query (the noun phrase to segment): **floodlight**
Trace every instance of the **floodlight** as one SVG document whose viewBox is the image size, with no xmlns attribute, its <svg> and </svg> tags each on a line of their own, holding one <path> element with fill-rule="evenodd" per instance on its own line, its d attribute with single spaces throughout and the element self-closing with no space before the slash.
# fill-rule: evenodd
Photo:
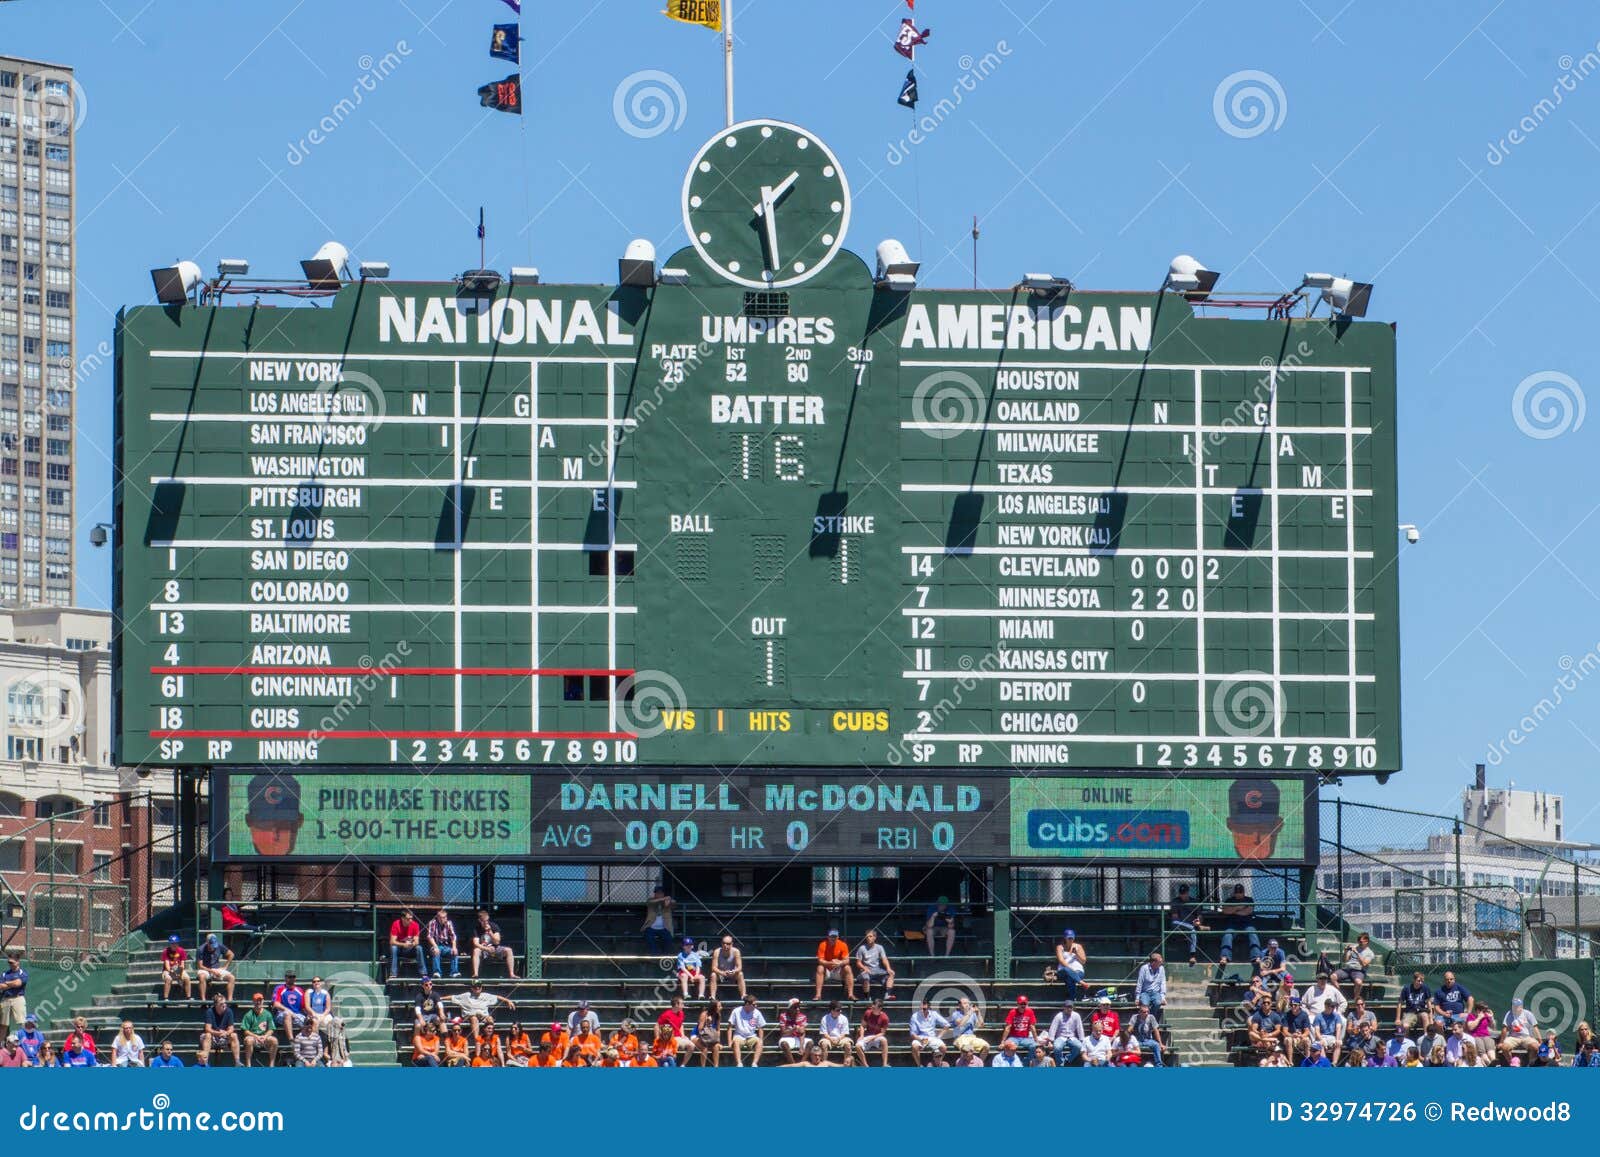
<svg viewBox="0 0 1600 1157">
<path fill-rule="evenodd" d="M 247 260 L 239 259 L 223 259 L 218 262 L 218 277 L 241 277 L 248 276 L 250 269 L 250 264 Z"/>
<path fill-rule="evenodd" d="M 916 288 L 918 275 L 920 271 L 920 263 L 911 259 L 904 245 L 896 239 L 886 239 L 877 246 L 876 255 L 877 260 L 876 285 L 898 292 L 908 292 Z"/>
<path fill-rule="evenodd" d="M 659 277 L 659 284 L 664 285 L 680 286 L 689 284 L 690 274 L 686 269 L 671 267 L 661 269 Z"/>
<path fill-rule="evenodd" d="M 540 285 L 540 270 L 535 267 L 512 267 L 510 274 L 513 285 Z"/>
<path fill-rule="evenodd" d="M 361 280 L 381 280 L 389 278 L 391 271 L 389 262 L 375 261 L 362 261 L 357 269 Z"/>
<path fill-rule="evenodd" d="M 1333 275 L 1325 273 L 1306 273 L 1303 279 L 1302 288 L 1325 290 L 1330 289 L 1335 279 Z"/>
<path fill-rule="evenodd" d="M 187 302 L 191 293 L 201 283 L 202 275 L 199 266 L 191 261 L 179 261 L 168 267 L 150 271 L 159 303 L 167 305 L 180 305 Z"/>
<path fill-rule="evenodd" d="M 652 242 L 644 239 L 635 239 L 627 245 L 624 256 L 619 260 L 619 283 L 624 286 L 648 288 L 656 285 L 656 250 Z"/>
<path fill-rule="evenodd" d="M 467 270 L 457 278 L 458 294 L 467 297 L 492 297 L 498 292 L 503 279 L 497 271 L 485 269 Z"/>
<path fill-rule="evenodd" d="M 1194 258 L 1182 253 L 1171 261 L 1165 287 L 1170 290 L 1183 293 L 1188 300 L 1197 302 L 1206 300 L 1220 277 L 1220 273 L 1207 269 Z"/>
<path fill-rule="evenodd" d="M 349 255 L 347 249 L 339 243 L 331 241 L 321 246 L 312 259 L 301 261 L 304 277 L 310 285 L 316 288 L 338 289 L 343 271 L 347 270 Z"/>
<path fill-rule="evenodd" d="M 1046 273 L 1025 273 L 1019 286 L 1037 294 L 1053 294 L 1072 291 L 1073 285 L 1070 279 Z"/>
<path fill-rule="evenodd" d="M 1346 278 L 1334 278 L 1330 287 L 1324 290 L 1322 296 L 1339 315 L 1354 318 L 1360 318 L 1366 315 L 1370 302 L 1373 284 L 1356 282 Z"/>
</svg>

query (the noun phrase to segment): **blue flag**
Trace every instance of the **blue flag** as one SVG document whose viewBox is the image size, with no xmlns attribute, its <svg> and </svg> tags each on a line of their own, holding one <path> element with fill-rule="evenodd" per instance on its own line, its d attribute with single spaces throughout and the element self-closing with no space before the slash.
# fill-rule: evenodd
<svg viewBox="0 0 1600 1157">
<path fill-rule="evenodd" d="M 513 63 L 520 63 L 520 30 L 518 24 L 494 24 L 490 52 L 492 57 L 509 61 Z"/>
<path fill-rule="evenodd" d="M 503 0 L 507 5 L 520 16 L 521 12 L 521 0 Z"/>
<path fill-rule="evenodd" d="M 908 72 L 898 99 L 899 104 L 908 108 L 915 109 L 919 96 L 917 81 L 914 69 Z"/>
</svg>

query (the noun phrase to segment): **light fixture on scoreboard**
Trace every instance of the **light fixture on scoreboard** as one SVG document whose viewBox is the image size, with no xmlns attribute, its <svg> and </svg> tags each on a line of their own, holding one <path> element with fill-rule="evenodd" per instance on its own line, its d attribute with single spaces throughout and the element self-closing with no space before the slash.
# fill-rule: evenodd
<svg viewBox="0 0 1600 1157">
<path fill-rule="evenodd" d="M 657 284 L 671 286 L 682 286 L 689 284 L 690 274 L 686 269 L 674 267 L 662 268 Z"/>
<path fill-rule="evenodd" d="M 523 267 L 513 266 L 510 272 L 511 282 L 513 286 L 523 285 L 528 286 L 536 286 L 540 284 L 540 270 L 536 267 Z"/>
<path fill-rule="evenodd" d="M 1063 293 L 1070 293 L 1074 287 L 1070 279 L 1044 273 L 1026 273 L 1018 286 L 1026 289 L 1032 294 L 1042 296 L 1053 296 Z"/>
<path fill-rule="evenodd" d="M 359 264 L 358 273 L 361 280 L 384 280 L 389 278 L 391 274 L 391 267 L 388 262 L 378 261 L 364 261 Z"/>
<path fill-rule="evenodd" d="M 218 277 L 223 279 L 237 277 L 245 277 L 249 275 L 250 269 L 250 264 L 248 260 L 240 259 L 223 259 L 218 261 Z"/>
<path fill-rule="evenodd" d="M 467 270 L 456 279 L 458 294 L 465 298 L 491 298 L 497 293 L 502 283 L 502 276 L 498 271 L 487 269 Z"/>
<path fill-rule="evenodd" d="M 877 267 L 875 282 L 878 288 L 899 292 L 909 292 L 916 288 L 921 263 L 911 259 L 904 245 L 897 240 L 887 239 L 879 244 L 876 251 Z"/>
<path fill-rule="evenodd" d="M 1307 273 L 1300 288 L 1320 290 L 1321 294 L 1320 300 L 1329 304 L 1330 308 L 1341 317 L 1352 318 L 1364 318 L 1369 306 L 1373 285 L 1323 273 Z"/>
<path fill-rule="evenodd" d="M 639 288 L 652 288 L 657 284 L 656 249 L 652 242 L 645 239 L 636 239 L 629 242 L 623 256 L 619 261 L 619 285 Z"/>
<path fill-rule="evenodd" d="M 338 242 L 330 241 L 321 246 L 313 257 L 301 262 L 304 277 L 311 287 L 319 289 L 338 289 L 342 275 L 348 273 L 349 254 L 347 249 Z"/>
<path fill-rule="evenodd" d="M 1181 254 L 1172 260 L 1164 286 L 1166 290 L 1182 293 L 1190 302 L 1202 302 L 1208 298 L 1220 277 L 1220 273 L 1206 268 L 1190 255 Z"/>
<path fill-rule="evenodd" d="M 151 274 L 157 299 L 163 305 L 184 305 L 202 281 L 202 274 L 198 265 L 191 261 L 179 261 L 170 266 L 152 270 Z"/>
</svg>

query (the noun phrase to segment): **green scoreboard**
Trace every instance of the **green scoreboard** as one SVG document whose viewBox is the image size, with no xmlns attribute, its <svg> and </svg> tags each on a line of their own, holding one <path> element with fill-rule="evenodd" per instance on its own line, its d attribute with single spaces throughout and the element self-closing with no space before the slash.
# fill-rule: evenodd
<svg viewBox="0 0 1600 1157">
<path fill-rule="evenodd" d="M 1073 290 L 931 291 L 879 277 L 844 246 L 852 208 L 846 174 L 821 140 L 793 126 L 759 120 L 722 132 L 694 157 L 681 196 L 690 243 L 642 286 L 512 285 L 475 297 L 448 283 L 349 283 L 321 309 L 213 305 L 128 308 L 117 329 L 117 758 L 128 765 L 561 770 L 787 768 L 844 776 L 983 770 L 1036 775 L 1189 769 L 1218 775 L 1387 772 L 1399 769 L 1394 331 L 1388 325 L 1339 319 L 1203 317 L 1182 295 Z M 513 817 L 534 803 L 525 784 L 499 810 Z M 1026 817 L 991 825 L 1006 847 Z"/>
</svg>

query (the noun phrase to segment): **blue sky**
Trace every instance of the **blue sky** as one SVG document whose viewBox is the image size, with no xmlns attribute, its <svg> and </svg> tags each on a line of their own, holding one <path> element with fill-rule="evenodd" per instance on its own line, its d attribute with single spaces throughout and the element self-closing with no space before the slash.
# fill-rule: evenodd
<svg viewBox="0 0 1600 1157">
<path fill-rule="evenodd" d="M 1490 777 L 1567 794 L 1570 835 L 1600 842 L 1594 778 L 1600 750 L 1600 626 L 1600 495 L 1591 480 L 1600 415 L 1585 417 L 1587 388 L 1600 388 L 1594 356 L 1600 277 L 1600 10 L 1579 2 L 1539 5 L 1534 15 L 1496 0 L 1101 5 L 923 0 L 917 19 L 934 34 L 917 59 L 925 115 L 942 96 L 962 97 L 905 159 L 909 115 L 893 103 L 906 67 L 889 48 L 902 0 L 745 0 L 739 6 L 738 114 L 799 120 L 832 144 L 857 194 L 852 248 L 897 235 L 923 260 L 926 284 L 970 285 L 970 218 L 983 218 L 982 280 L 994 285 L 1043 267 L 1091 288 L 1154 288 L 1174 252 L 1193 252 L 1237 289 L 1285 288 L 1316 268 L 1377 282 L 1372 315 L 1400 326 L 1401 511 L 1424 535 L 1401 559 L 1406 773 L 1352 796 L 1450 811 L 1475 762 L 1499 760 Z M 4 50 L 75 65 L 87 102 L 78 142 L 79 359 L 109 340 L 117 307 L 150 300 L 149 267 L 179 258 L 249 257 L 261 275 L 285 275 L 330 236 L 412 278 L 444 278 L 477 261 L 476 207 L 488 209 L 491 266 L 536 263 L 552 281 L 605 281 L 627 238 L 650 236 L 665 253 L 683 243 L 676 192 L 694 147 L 722 123 L 721 59 L 716 35 L 665 21 L 657 0 L 525 4 L 525 119 L 480 111 L 474 89 L 509 70 L 486 56 L 488 25 L 510 14 L 498 0 L 53 0 L 19 0 L 0 9 Z M 87 526 L 110 515 L 110 361 L 80 382 L 80 602 L 107 605 L 110 559 L 88 547 Z"/>
</svg>

